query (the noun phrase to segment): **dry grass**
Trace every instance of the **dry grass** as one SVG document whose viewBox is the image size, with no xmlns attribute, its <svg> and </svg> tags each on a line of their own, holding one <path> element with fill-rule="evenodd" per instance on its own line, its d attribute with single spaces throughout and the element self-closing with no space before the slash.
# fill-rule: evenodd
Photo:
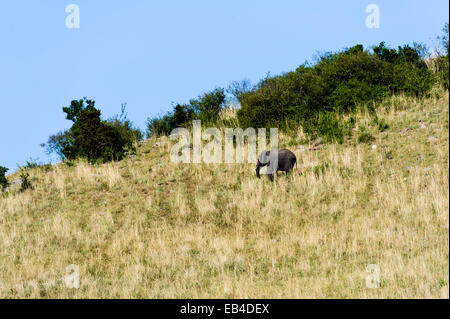
<svg viewBox="0 0 450 319">
<path fill-rule="evenodd" d="M 46 172 L 41 168 L 30 170 L 35 188 L 22 193 L 14 190 L 0 200 L 0 298 L 59 298 L 307 298 L 449 298 L 449 152 L 448 93 L 438 91 L 432 99 L 420 100 L 397 97 L 387 101 L 378 113 L 391 127 L 380 134 L 366 115 L 360 113 L 358 123 L 367 127 L 375 137 L 377 148 L 355 142 L 358 134 L 342 145 L 324 145 L 316 151 L 295 152 L 303 175 L 297 172 L 289 177 L 280 175 L 274 184 L 255 178 L 252 164 L 173 164 L 169 162 L 169 142 L 157 147 L 154 140 L 147 141 L 139 147 L 137 156 L 121 162 L 95 166 L 80 162 L 73 168 L 62 164 Z M 81 289 L 68 289 L 61 279 L 70 263 L 80 266 Z M 370 263 L 380 266 L 380 288 L 366 288 L 366 268 Z M 294 138 L 304 139 L 300 130 L 297 137 L 281 137 L 282 147 Z M 232 112 L 223 115 L 230 118 Z"/>
</svg>

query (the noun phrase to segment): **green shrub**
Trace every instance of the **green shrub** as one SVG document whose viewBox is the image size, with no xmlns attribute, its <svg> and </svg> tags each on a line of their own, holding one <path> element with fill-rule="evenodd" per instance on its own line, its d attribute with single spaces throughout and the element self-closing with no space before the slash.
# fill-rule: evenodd
<svg viewBox="0 0 450 319">
<path fill-rule="evenodd" d="M 441 84 L 445 89 L 449 90 L 449 50 L 450 52 L 449 45 L 449 26 L 448 21 L 442 30 L 443 34 L 437 39 L 441 41 L 441 48 L 439 48 L 439 54 L 436 60 L 437 72 L 438 79 Z"/>
<path fill-rule="evenodd" d="M 74 140 L 72 144 L 69 148 L 67 154 L 75 154 L 76 157 L 86 158 L 90 161 L 94 161 L 99 160 L 104 161 L 117 159 L 118 160 L 122 158 L 124 154 L 126 143 L 119 131 L 112 126 L 106 123 L 101 121 L 100 117 L 101 113 L 98 109 L 82 111 L 70 130 Z"/>
<path fill-rule="evenodd" d="M 302 65 L 296 71 L 277 76 L 264 79 L 253 89 L 239 95 L 241 107 L 237 112 L 240 125 L 244 127 L 277 127 L 283 130 L 288 130 L 301 125 L 306 133 L 313 136 L 319 135 L 328 141 L 342 142 L 345 135 L 350 134 L 352 123 L 344 123 L 340 114 L 354 112 L 359 107 L 374 105 L 374 102 L 381 101 L 392 94 L 400 92 L 415 96 L 426 95 L 433 83 L 433 77 L 421 56 L 421 47 L 417 45 L 413 47 L 405 46 L 394 49 L 388 49 L 382 41 L 372 52 L 364 50 L 363 45 L 358 45 L 338 53 L 330 53 L 322 56 L 316 65 L 312 66 Z M 379 130 L 387 129 L 386 123 L 379 122 Z"/>
<path fill-rule="evenodd" d="M 358 137 L 357 142 L 360 143 L 364 143 L 369 144 L 375 141 L 375 139 L 370 133 L 366 132 L 362 132 Z"/>
<path fill-rule="evenodd" d="M 68 130 L 50 136 L 48 142 L 42 145 L 47 147 L 47 153 L 57 152 L 63 159 L 72 160 L 78 158 L 85 158 L 90 161 L 94 162 L 98 161 L 102 162 L 122 159 L 126 152 L 133 149 L 133 143 L 138 140 L 142 139 L 142 134 L 138 129 L 134 129 L 131 122 L 127 119 L 124 105 L 122 105 L 122 114 L 105 121 L 101 120 L 101 111 L 95 107 L 95 101 L 84 98 L 80 100 L 73 100 L 70 106 L 63 108 L 67 119 L 73 122 L 72 127 Z"/>
<path fill-rule="evenodd" d="M 322 112 L 318 113 L 316 117 L 304 122 L 303 125 L 304 132 L 312 138 L 322 137 L 323 142 L 327 143 L 331 143 L 336 142 L 342 144 L 345 136 L 350 134 L 351 127 L 353 125 L 351 121 L 345 122 L 341 120 L 339 114 L 330 111 L 328 112 Z"/>
<path fill-rule="evenodd" d="M 233 82 L 226 91 L 239 101 L 240 107 L 237 111 L 238 125 L 243 128 L 277 127 L 283 131 L 296 130 L 299 124 L 312 139 L 320 135 L 327 142 L 343 142 L 345 135 L 351 135 L 351 129 L 354 125 L 354 117 L 344 122 L 342 114 L 351 114 L 361 108 L 367 107 L 372 115 L 376 113 L 374 105 L 397 93 L 415 96 L 426 96 L 437 79 L 425 64 L 426 48 L 418 44 L 400 46 L 396 49 L 389 48 L 382 42 L 371 50 L 365 50 L 361 44 L 336 53 L 327 53 L 321 56 L 315 65 L 305 64 L 300 66 L 294 71 L 271 77 L 267 77 L 254 86 L 247 81 Z M 219 115 L 226 101 L 225 90 L 217 89 L 191 100 L 187 105 L 176 105 L 173 111 L 161 117 L 147 119 L 147 135 L 168 135 L 176 127 L 185 127 L 194 119 L 201 119 L 206 124 L 218 124 L 236 126 L 236 121 L 218 121 Z M 447 50 L 447 57 L 443 57 L 438 60 L 440 81 L 448 88 L 448 23 L 442 41 Z M 375 124 L 381 132 L 389 127 L 384 120 L 375 119 Z"/>
<path fill-rule="evenodd" d="M 354 111 L 358 105 L 362 105 L 368 102 L 377 101 L 381 100 L 390 93 L 388 83 L 392 80 L 388 64 L 380 59 L 375 55 L 363 50 L 362 45 L 358 45 L 343 52 L 335 54 L 330 57 L 323 58 L 314 68 L 322 78 L 325 84 L 326 103 L 328 107 L 336 111 L 343 112 Z"/>
<path fill-rule="evenodd" d="M 175 128 L 188 126 L 193 120 L 201 120 L 205 126 L 209 124 L 213 125 L 217 123 L 220 113 L 224 106 L 226 101 L 225 90 L 217 87 L 215 90 L 204 94 L 195 99 L 190 100 L 189 104 L 177 104 L 172 112 L 167 113 L 166 115 L 147 119 L 147 137 L 154 136 L 169 135 Z"/>
<path fill-rule="evenodd" d="M 133 143 L 139 141 L 143 139 L 143 135 L 140 129 L 134 128 L 132 122 L 128 119 L 126 111 L 126 104 L 122 104 L 121 110 L 121 114 L 113 117 L 107 120 L 106 123 L 118 131 L 122 138 L 126 143 L 125 147 L 131 151 L 135 151 Z"/>
<path fill-rule="evenodd" d="M 64 159 L 72 159 L 76 157 L 76 152 L 73 152 L 71 147 L 74 142 L 74 138 L 72 135 L 70 129 L 65 131 L 61 131 L 56 134 L 49 136 L 47 143 L 40 144 L 42 145 L 40 146 L 45 147 L 48 154 L 55 153 Z"/>
<path fill-rule="evenodd" d="M 148 137 L 152 136 L 156 136 L 169 135 L 171 131 L 171 115 L 168 114 L 160 117 L 148 118 L 147 121 L 147 135 Z"/>
<path fill-rule="evenodd" d="M 214 124 L 218 120 L 220 113 L 223 108 L 225 104 L 226 98 L 225 93 L 223 88 L 217 88 L 212 91 L 204 94 L 200 96 L 196 99 L 190 100 L 190 107 L 192 108 L 192 112 L 195 113 L 197 118 L 201 120 L 207 124 L 209 123 Z"/>
<path fill-rule="evenodd" d="M 0 187 L 2 190 L 7 188 L 9 185 L 9 183 L 5 175 L 8 170 L 9 169 L 1 166 L 0 167 Z"/>
<path fill-rule="evenodd" d="M 436 62 L 437 68 L 437 73 L 438 79 L 442 86 L 447 90 L 449 90 L 449 58 L 448 53 L 446 56 L 442 56 L 437 58 Z"/>
<path fill-rule="evenodd" d="M 29 181 L 29 176 L 30 176 L 28 172 L 22 171 L 20 175 L 21 181 L 22 182 L 21 185 L 20 191 L 22 192 L 28 189 L 32 189 L 33 187 L 30 180 Z"/>
<path fill-rule="evenodd" d="M 30 158 L 30 159 L 26 161 L 26 164 L 22 167 L 25 169 L 31 169 L 39 167 L 42 164 L 38 163 L 38 159 L 36 159 Z"/>
</svg>

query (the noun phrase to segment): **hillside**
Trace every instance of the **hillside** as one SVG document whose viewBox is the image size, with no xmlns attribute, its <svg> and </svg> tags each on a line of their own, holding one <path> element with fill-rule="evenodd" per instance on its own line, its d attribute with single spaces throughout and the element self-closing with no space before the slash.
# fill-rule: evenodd
<svg viewBox="0 0 450 319">
<path fill-rule="evenodd" d="M 29 169 L 33 189 L 20 193 L 15 184 L 8 195 L 0 198 L 0 298 L 54 297 L 67 298 L 304 298 L 398 298 L 449 297 L 449 105 L 448 92 L 436 90 L 431 98 L 420 100 L 398 96 L 388 99 L 376 112 L 390 126 L 382 131 L 372 124 L 370 115 L 359 113 L 354 136 L 342 144 L 305 145 L 299 148 L 304 136 L 282 136 L 280 148 L 286 147 L 294 151 L 298 160 L 298 170 L 288 178 L 282 174 L 273 183 L 255 178 L 254 164 L 172 164 L 169 159 L 170 144 L 167 138 L 146 140 L 138 146 L 137 154 L 115 163 L 94 166 L 78 161 L 75 166 L 62 165 Z M 80 289 L 68 289 L 61 278 L 66 275 L 66 266 L 76 264 L 80 270 Z M 366 288 L 367 266 L 374 263 L 380 268 L 380 288 Z M 363 126 L 376 138 L 369 144 L 356 142 Z M 18 180 L 19 175 L 7 176 L 10 181 Z"/>
</svg>

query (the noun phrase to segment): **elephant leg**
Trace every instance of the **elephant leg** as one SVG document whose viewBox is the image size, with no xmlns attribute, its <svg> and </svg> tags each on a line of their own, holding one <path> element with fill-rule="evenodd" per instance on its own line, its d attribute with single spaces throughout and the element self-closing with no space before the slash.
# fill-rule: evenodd
<svg viewBox="0 0 450 319">
<path fill-rule="evenodd" d="M 268 177 L 271 182 L 275 181 L 274 180 L 273 174 L 267 174 Z"/>
</svg>

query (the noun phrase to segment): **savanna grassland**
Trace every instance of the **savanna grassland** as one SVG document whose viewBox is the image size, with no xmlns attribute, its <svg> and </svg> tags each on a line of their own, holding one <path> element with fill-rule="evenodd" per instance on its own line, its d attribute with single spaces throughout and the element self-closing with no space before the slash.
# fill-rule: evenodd
<svg viewBox="0 0 450 319">
<path fill-rule="evenodd" d="M 449 298 L 449 106 L 448 91 L 435 89 L 429 98 L 421 99 L 393 96 L 377 108 L 377 115 L 389 126 L 381 128 L 373 123 L 371 114 L 359 112 L 352 138 L 340 144 L 304 145 L 303 150 L 298 147 L 304 139 L 303 133 L 281 136 L 280 147 L 289 147 L 298 157 L 298 169 L 291 176 L 279 175 L 273 183 L 255 177 L 254 164 L 174 164 L 169 161 L 170 141 L 166 138 L 147 140 L 139 144 L 136 155 L 118 162 L 94 165 L 79 161 L 73 166 L 62 164 L 28 170 L 33 188 L 22 192 L 12 186 L 8 194 L 0 198 L 0 298 L 351 298 Z M 79 265 L 80 289 L 67 288 L 62 278 L 70 264 Z M 367 267 L 371 264 L 378 265 L 380 272 L 380 288 L 366 287 Z M 363 131 L 374 137 L 365 143 L 357 142 Z M 12 181 L 20 178 L 17 173 L 7 177 Z M 234 116 L 229 109 L 227 116 Z"/>
</svg>

